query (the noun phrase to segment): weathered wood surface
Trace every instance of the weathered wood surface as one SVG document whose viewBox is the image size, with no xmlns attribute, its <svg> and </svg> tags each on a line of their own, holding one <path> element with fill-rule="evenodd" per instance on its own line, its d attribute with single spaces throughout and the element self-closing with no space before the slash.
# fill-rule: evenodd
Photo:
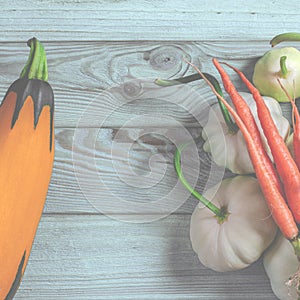
<svg viewBox="0 0 300 300">
<path fill-rule="evenodd" d="M 44 212 L 30 259 L 23 281 L 15 299 L 100 299 L 212 299 L 275 299 L 260 261 L 245 270 L 224 275 L 205 269 L 192 251 L 189 239 L 189 218 L 197 202 L 179 185 L 172 210 L 162 197 L 172 191 L 178 182 L 173 166 L 174 140 L 178 143 L 199 135 L 207 114 L 208 105 L 215 103 L 215 98 L 203 82 L 197 82 L 185 87 L 159 89 L 153 82 L 157 78 L 173 78 L 194 73 L 185 60 L 193 62 L 204 71 L 217 75 L 211 64 L 212 56 L 227 61 L 242 69 L 250 79 L 255 61 L 270 48 L 268 41 L 276 34 L 288 31 L 298 31 L 300 24 L 296 1 L 221 1 L 214 3 L 207 1 L 131 1 L 93 0 L 1 1 L 0 34 L 0 94 L 4 95 L 8 86 L 17 78 L 28 54 L 26 40 L 36 35 L 43 43 L 47 52 L 50 82 L 54 89 L 56 100 L 55 126 L 56 154 L 54 170 Z M 201 191 L 225 171 L 213 165 L 198 143 L 199 158 L 195 153 L 186 160 L 186 177 L 197 182 L 196 187 Z M 131 206 L 158 201 L 157 210 L 140 210 L 135 214 L 118 214 L 125 198 Z M 112 220 L 92 205 L 94 200 L 110 203 Z M 95 194 L 87 195 L 78 182 L 78 173 L 87 176 L 90 187 L 95 190 Z M 233 80 L 241 90 L 246 90 L 234 75 Z M 289 107 L 284 105 L 285 115 L 290 115 Z M 92 173 L 95 163 L 99 178 Z M 195 161 L 200 164 L 199 176 Z"/>
<path fill-rule="evenodd" d="M 84 0 L 75 1 L 69 0 L 51 0 L 47 1 L 37 0 L 31 1 L 21 0 L 8 2 L 1 0 L 2 14 L 0 21 L 1 32 L 0 41 L 24 41 L 24 35 L 35 33 L 43 40 L 77 41 L 82 40 L 124 40 L 128 41 L 143 40 L 233 40 L 237 41 L 246 40 L 264 40 L 284 31 L 295 31 L 299 26 L 299 19 L 297 13 L 298 1 L 247 1 L 217 1 L 213 3 L 209 0 L 202 1 L 192 0 L 183 2 L 179 0 L 169 1 L 158 1 L 136 0 L 132 1 Z"/>
<path fill-rule="evenodd" d="M 59 299 L 64 300 L 71 299 L 94 300 L 157 299 L 208 299 L 212 300 L 221 299 L 244 299 L 274 299 L 262 266 L 259 262 L 242 271 L 223 274 L 209 270 L 200 265 L 196 256 L 192 251 L 189 239 L 189 215 L 182 215 L 176 214 L 165 219 L 147 224 L 139 225 L 127 223 L 121 223 L 100 215 L 92 216 L 44 216 L 40 224 L 38 233 L 22 285 L 16 299 L 36 300 L 45 299 Z"/>
<path fill-rule="evenodd" d="M 75 129 L 56 129 L 56 157 L 53 174 L 45 209 L 45 213 L 95 213 L 100 211 L 93 208 L 93 204 L 107 200 L 110 191 L 115 198 L 110 203 L 111 214 L 121 205 L 119 199 L 127 198 L 131 203 L 149 203 L 154 200 L 159 202 L 160 206 L 152 213 L 167 211 L 166 200 L 162 199 L 174 189 L 178 181 L 173 165 L 173 157 L 176 147 L 167 138 L 173 138 L 178 145 L 192 138 L 198 137 L 201 133 L 201 129 L 193 128 L 188 131 L 181 128 L 166 128 L 160 136 L 156 132 L 147 134 L 145 129 L 122 128 L 118 130 L 114 129 L 82 128 L 75 130 L 87 138 L 75 147 L 73 140 Z M 224 168 L 216 166 L 210 159 L 210 155 L 202 151 L 202 142 L 197 144 L 198 152 L 196 153 L 190 149 L 186 149 L 183 161 L 185 176 L 190 182 L 197 181 L 197 189 L 200 191 L 219 182 L 222 178 L 225 172 Z M 198 201 L 191 198 L 187 201 L 188 195 L 180 183 L 171 201 L 178 204 L 178 212 L 191 213 Z M 82 174 L 89 182 L 93 195 L 86 199 L 80 186 L 81 182 L 76 179 Z M 90 172 L 95 157 L 98 172 L 102 177 Z M 99 136 L 94 146 L 92 136 L 93 132 Z M 141 211 L 146 214 L 150 211 Z M 140 138 L 135 140 L 136 136 Z M 132 184 L 135 180 L 136 184 Z"/>
<path fill-rule="evenodd" d="M 187 87 L 162 89 L 157 87 L 154 83 L 155 78 L 175 78 L 195 72 L 184 60 L 191 61 L 203 70 L 217 76 L 211 62 L 212 56 L 232 63 L 244 70 L 247 75 L 252 74 L 254 62 L 266 51 L 270 49 L 269 43 L 265 42 L 203 42 L 141 42 L 137 43 L 131 42 L 44 42 L 47 52 L 49 71 L 49 81 L 54 89 L 56 101 L 56 108 L 55 123 L 56 127 L 77 127 L 82 114 L 91 102 L 96 106 L 98 118 L 88 119 L 86 126 L 99 126 L 99 120 L 107 119 L 103 127 L 123 127 L 124 122 L 138 115 L 145 114 L 160 116 L 169 116 L 168 120 L 160 118 L 160 125 L 170 124 L 170 118 L 180 121 L 184 126 L 199 126 L 191 117 L 191 113 L 199 114 L 202 110 L 194 104 L 200 105 L 206 101 L 210 103 L 215 99 L 203 82 L 198 82 L 191 84 L 195 93 L 193 97 L 186 93 Z M 1 75 L 0 92 L 4 94 L 9 84 L 17 78 L 27 58 L 28 50 L 24 41 L 20 43 L 0 43 L 0 59 Z M 176 97 L 171 97 L 178 89 L 182 93 Z M 146 125 L 142 122 L 136 125 Z M 233 80 L 237 81 L 236 75 Z M 184 113 L 182 106 L 186 109 Z"/>
<path fill-rule="evenodd" d="M 45 43 L 49 67 L 49 81 L 53 87 L 55 93 L 56 105 L 55 124 L 56 128 L 83 127 L 100 127 L 118 128 L 124 126 L 128 120 L 132 121 L 131 126 L 139 127 L 147 125 L 144 118 L 137 118 L 140 116 L 149 115 L 157 117 L 155 125 L 173 126 L 178 122 L 187 127 L 199 127 L 199 122 L 193 118 L 202 115 L 205 104 L 210 104 L 216 102 L 215 98 L 203 82 L 199 81 L 186 86 L 167 88 L 163 89 L 154 84 L 155 78 L 175 78 L 196 72 L 183 59 L 189 60 L 205 71 L 213 74 L 219 78 L 211 63 L 211 59 L 215 57 L 233 64 L 243 70 L 247 76 L 251 77 L 255 61 L 271 47 L 265 42 L 229 42 L 158 43 L 154 42 L 133 43 L 115 42 L 61 42 L 59 43 Z M 17 78 L 27 58 L 28 50 L 24 43 L 0 43 L 0 60 L 1 74 L 0 93 L 4 95 L 8 86 Z M 88 105 L 92 105 L 96 112 L 92 119 L 82 120 L 82 114 L 88 109 Z M 241 90 L 246 90 L 235 75 L 233 80 Z"/>
</svg>

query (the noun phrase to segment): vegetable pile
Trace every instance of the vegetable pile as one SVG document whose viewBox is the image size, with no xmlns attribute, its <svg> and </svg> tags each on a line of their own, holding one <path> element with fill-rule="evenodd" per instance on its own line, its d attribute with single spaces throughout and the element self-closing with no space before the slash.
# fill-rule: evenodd
<svg viewBox="0 0 300 300">
<path fill-rule="evenodd" d="M 176 171 L 182 183 L 200 202 L 191 216 L 190 235 L 192 246 L 202 264 L 216 271 L 224 272 L 245 268 L 262 256 L 265 268 L 275 295 L 280 299 L 300 299 L 300 270 L 299 266 L 300 253 L 300 118 L 295 99 L 300 96 L 300 52 L 292 47 L 271 49 L 259 59 L 255 66 L 252 82 L 238 69 L 226 63 L 213 58 L 213 63 L 222 80 L 223 86 L 230 97 L 233 107 L 226 100 L 217 81 L 212 75 L 201 72 L 195 65 L 191 64 L 198 74 L 175 80 L 156 80 L 157 84 L 165 86 L 186 83 L 200 79 L 205 81 L 217 97 L 219 106 L 212 109 L 206 125 L 203 129 L 202 136 L 205 141 L 204 150 L 210 153 L 213 160 L 218 164 L 224 166 L 237 175 L 232 178 L 224 179 L 220 185 L 207 191 L 202 195 L 193 189 L 184 177 L 181 167 L 181 153 L 190 143 L 183 145 L 176 150 L 174 161 Z M 248 89 L 249 93 L 237 91 L 225 69 L 226 67 L 235 72 Z M 300 41 L 300 33 L 287 33 L 276 37 L 270 42 L 274 46 L 283 41 Z M 283 117 L 279 102 L 289 102 L 293 112 L 292 128 L 290 128 L 288 120 Z M 217 129 L 215 117 L 222 125 L 222 133 Z M 224 148 L 229 153 L 223 156 Z"/>
<path fill-rule="evenodd" d="M 255 172 L 248 152 L 246 143 L 240 130 L 230 131 L 222 116 L 220 107 L 216 106 L 210 110 L 208 120 L 202 131 L 202 136 L 205 141 L 203 148 L 204 151 L 211 153 L 213 161 L 217 164 L 226 167 L 227 169 L 236 174 L 251 174 Z M 288 120 L 282 115 L 282 111 L 280 105 L 274 98 L 268 97 L 264 97 L 265 102 L 270 112 L 278 130 L 281 136 L 285 139 L 289 136 L 290 126 Z M 240 92 L 240 94 L 247 103 L 256 122 L 258 124 L 258 119 L 255 101 L 250 93 Z M 262 130 L 261 126 L 258 126 L 259 131 L 264 145 L 266 145 L 266 150 L 270 158 L 273 159 L 270 149 L 267 144 L 267 141 Z M 222 131 L 219 130 L 220 125 L 221 123 Z"/>
</svg>

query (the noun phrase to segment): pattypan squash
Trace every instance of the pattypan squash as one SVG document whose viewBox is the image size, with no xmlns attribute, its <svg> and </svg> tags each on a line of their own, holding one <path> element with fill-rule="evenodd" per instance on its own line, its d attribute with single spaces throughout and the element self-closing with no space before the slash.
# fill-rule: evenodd
<svg viewBox="0 0 300 300">
<path fill-rule="evenodd" d="M 285 92 L 280 85 L 278 79 L 292 98 L 296 98 L 300 97 L 300 51 L 293 47 L 284 47 L 282 48 L 278 48 L 267 51 L 255 64 L 253 76 L 253 82 L 262 95 L 273 97 L 280 102 L 289 102 L 289 99 Z"/>
<path fill-rule="evenodd" d="M 203 147 L 204 151 L 211 153 L 213 159 L 216 164 L 227 168 L 232 172 L 236 174 L 249 174 L 254 173 L 254 171 L 247 149 L 246 143 L 240 130 L 233 132 L 230 131 L 225 121 L 219 106 L 213 106 L 210 110 L 208 117 L 208 121 L 204 127 L 203 126 L 202 136 L 205 141 Z M 268 97 L 263 97 L 268 107 L 281 136 L 286 139 L 290 128 L 289 122 L 282 114 L 281 108 L 279 104 L 275 99 Z M 256 105 L 250 93 L 240 92 L 240 94 L 246 101 L 253 114 L 257 124 L 260 124 L 258 118 L 256 110 Z M 271 153 L 261 127 L 258 125 L 262 136 L 263 142 L 270 157 L 272 159 Z"/>
<path fill-rule="evenodd" d="M 283 235 L 279 234 L 268 250 L 264 253 L 263 262 L 265 270 L 270 280 L 271 286 L 274 293 L 278 299 L 283 300 L 297 300 L 297 291 L 295 286 L 289 286 L 288 282 L 290 277 L 296 272 L 299 263 L 295 254 L 293 248 L 291 244 Z"/>
<path fill-rule="evenodd" d="M 217 217 L 214 213 L 201 203 L 195 209 L 191 217 L 190 230 L 190 237 L 193 250 L 196 252 L 201 263 L 205 266 L 216 271 L 222 272 L 235 270 L 244 268 L 248 266 L 259 258 L 267 247 L 271 244 L 276 235 L 277 227 L 272 218 L 261 190 L 257 179 L 251 176 L 243 176 L 239 175 L 235 177 L 224 179 L 219 186 L 215 186 L 206 191 L 203 196 L 216 206 L 221 208 L 221 211 L 226 211 L 222 218 Z"/>
</svg>

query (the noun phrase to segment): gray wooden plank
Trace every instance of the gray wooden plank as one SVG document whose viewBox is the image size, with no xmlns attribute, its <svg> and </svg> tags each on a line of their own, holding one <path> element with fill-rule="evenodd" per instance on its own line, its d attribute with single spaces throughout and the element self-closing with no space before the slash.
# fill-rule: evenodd
<svg viewBox="0 0 300 300">
<path fill-rule="evenodd" d="M 56 147 L 54 168 L 45 208 L 45 213 L 101 213 L 105 212 L 103 205 L 109 201 L 108 213 L 120 213 L 120 208 L 125 215 L 128 204 L 121 202 L 126 199 L 131 206 L 135 209 L 143 203 L 151 206 L 151 208 L 142 207 L 137 213 L 167 214 L 175 210 L 184 213 L 190 213 L 198 201 L 189 196 L 187 192 L 178 181 L 173 165 L 175 146 L 190 140 L 199 136 L 201 132 L 200 128 L 187 129 L 183 128 L 160 128 L 154 127 L 150 130 L 141 128 L 120 128 L 112 129 L 83 128 L 77 129 L 76 134 L 83 138 L 74 140 L 75 129 L 56 129 Z M 185 176 L 200 192 L 221 180 L 225 170 L 216 166 L 211 160 L 209 155 L 202 151 L 202 142 L 197 142 L 197 153 L 192 146 L 185 151 L 182 162 Z M 95 162 L 96 170 L 92 169 Z M 155 209 L 151 213 L 148 209 Z M 156 204 L 151 205 L 155 200 Z"/>
<path fill-rule="evenodd" d="M 299 27 L 299 19 L 295 11 L 298 1 L 273 1 L 271 5 L 269 1 L 250 2 L 245 5 L 243 1 L 220 1 L 212 5 L 210 1 L 202 1 L 192 0 L 183 3 L 179 0 L 171 1 L 94 1 L 90 0 L 78 1 L 53 0 L 49 1 L 8 1 L 1 0 L 2 14 L 0 18 L 1 41 L 20 41 L 34 32 L 40 38 L 46 40 L 186 40 L 246 40 L 269 39 L 275 34 L 294 30 Z"/>
<path fill-rule="evenodd" d="M 49 81 L 54 90 L 56 102 L 55 127 L 72 127 L 81 126 L 96 127 L 104 120 L 103 127 L 122 127 L 127 120 L 135 121 L 136 125 L 145 125 L 145 120 L 140 116 L 150 114 L 158 117 L 156 123 L 162 126 L 178 121 L 187 126 L 199 126 L 191 114 L 199 114 L 202 104 L 211 103 L 215 98 L 203 82 L 196 82 L 185 87 L 167 88 L 158 87 L 152 82 L 157 78 L 175 78 L 196 72 L 183 59 L 189 60 L 198 65 L 201 69 L 218 77 L 211 61 L 212 57 L 232 63 L 243 70 L 250 79 L 254 64 L 258 57 L 270 48 L 267 42 L 185 42 L 88 42 L 55 42 L 45 43 L 48 60 L 49 72 Z M 18 76 L 25 63 L 29 52 L 25 40 L 21 43 L 0 43 L 0 95 L 4 96 L 8 87 Z M 88 118 L 84 123 L 80 122 L 83 113 L 91 106 L 96 117 Z M 242 90 L 246 89 L 234 75 L 233 80 Z"/>
<path fill-rule="evenodd" d="M 161 200 L 159 208 L 154 212 L 169 210 L 168 199 L 172 194 L 176 211 L 183 213 L 190 213 L 198 201 L 192 197 L 188 197 L 184 188 L 178 183 L 178 179 L 173 166 L 175 147 L 191 139 L 195 139 L 201 135 L 201 126 L 189 128 L 182 126 L 173 127 L 169 126 L 162 127 L 154 123 L 152 126 L 129 127 L 125 125 L 121 128 L 58 128 L 55 132 L 56 147 L 54 169 L 44 213 L 100 213 L 98 208 L 102 201 L 107 201 L 108 195 L 114 199 L 109 205 L 109 213 L 114 212 L 120 205 L 119 200 L 126 199 L 133 204 L 149 203 Z M 211 162 L 211 156 L 203 151 L 202 146 L 203 141 L 197 141 L 197 153 L 191 148 L 187 149 L 183 158 L 184 173 L 186 177 L 196 188 L 200 192 L 221 180 L 223 176 L 232 176 L 229 172 Z M 286 103 L 281 105 L 284 115 L 291 121 L 291 105 Z M 207 114 L 204 114 L 203 123 Z M 146 213 L 145 209 L 142 213 Z"/>
<path fill-rule="evenodd" d="M 187 195 L 185 190 L 178 181 L 173 164 L 175 147 L 191 139 L 195 139 L 201 135 L 201 126 L 191 128 L 166 126 L 162 127 L 154 123 L 152 126 L 139 127 L 105 128 L 58 128 L 55 132 L 56 147 L 54 169 L 44 213 L 99 213 L 99 205 L 105 203 L 110 196 L 113 200 L 109 205 L 109 214 L 114 212 L 127 204 L 120 205 L 120 201 L 125 198 L 133 204 L 150 203 L 157 200 L 160 206 L 155 209 L 156 213 L 170 210 L 168 199 L 172 195 L 174 203 L 173 209 L 182 213 L 190 213 L 196 205 L 197 200 Z M 186 177 L 196 188 L 200 192 L 221 180 L 223 176 L 230 176 L 232 175 L 221 167 L 217 167 L 211 160 L 211 156 L 203 151 L 202 146 L 203 141 L 197 141 L 197 153 L 191 148 L 186 149 L 183 159 L 184 173 Z M 291 121 L 291 104 L 282 104 L 284 115 Z M 141 212 L 146 213 L 146 209 Z"/>
<path fill-rule="evenodd" d="M 99 116 L 88 120 L 88 126 L 98 126 L 100 120 L 106 120 L 105 126 L 122 126 L 125 121 L 147 112 L 159 115 L 169 112 L 169 116 L 187 123 L 192 123 L 192 119 L 180 106 L 181 102 L 192 112 L 195 100 L 195 96 L 189 100 L 185 89 L 181 87 L 182 92 L 180 97 L 172 97 L 172 90 L 177 92 L 179 88 L 173 89 L 163 89 L 156 86 L 153 82 L 157 77 L 166 78 L 183 76 L 188 71 L 189 67 L 183 60 L 185 58 L 190 60 L 192 55 L 201 54 L 201 50 L 191 44 L 167 43 L 93 43 L 85 42 L 81 43 L 45 43 L 49 68 L 49 81 L 53 87 L 56 100 L 56 108 L 55 123 L 56 127 L 73 127 L 77 126 L 81 116 L 88 106 L 93 104 Z M 0 43 L 0 53 L 1 79 L 0 92 L 4 95 L 7 88 L 18 76 L 28 56 L 28 50 L 25 43 Z M 212 95 L 207 90 L 203 92 L 203 98 L 211 99 Z M 168 123 L 168 119 L 160 118 L 161 125 Z"/>
<path fill-rule="evenodd" d="M 189 215 L 173 215 L 155 222 L 141 224 L 123 223 L 100 215 L 94 216 L 54 216 L 43 216 L 41 221 L 23 281 L 15 299 L 45 300 L 56 299 L 64 300 L 71 299 L 121 300 L 126 299 L 222 299 L 274 299 L 269 283 L 260 261 L 245 270 L 223 274 L 209 270 L 201 265 L 191 248 L 189 237 Z"/>
</svg>

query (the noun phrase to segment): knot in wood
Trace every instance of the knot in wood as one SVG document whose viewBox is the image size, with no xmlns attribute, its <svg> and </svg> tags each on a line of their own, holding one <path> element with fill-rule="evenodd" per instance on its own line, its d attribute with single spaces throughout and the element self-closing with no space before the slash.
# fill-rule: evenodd
<svg viewBox="0 0 300 300">
<path fill-rule="evenodd" d="M 183 54 L 181 49 L 171 46 L 161 46 L 163 47 L 156 48 L 151 51 L 149 57 L 149 61 L 153 69 L 166 70 L 172 69 L 182 63 L 182 58 Z"/>
<path fill-rule="evenodd" d="M 133 98 L 138 96 L 141 92 L 142 88 L 140 83 L 138 82 L 125 82 L 122 87 L 122 91 L 125 96 Z"/>
</svg>

